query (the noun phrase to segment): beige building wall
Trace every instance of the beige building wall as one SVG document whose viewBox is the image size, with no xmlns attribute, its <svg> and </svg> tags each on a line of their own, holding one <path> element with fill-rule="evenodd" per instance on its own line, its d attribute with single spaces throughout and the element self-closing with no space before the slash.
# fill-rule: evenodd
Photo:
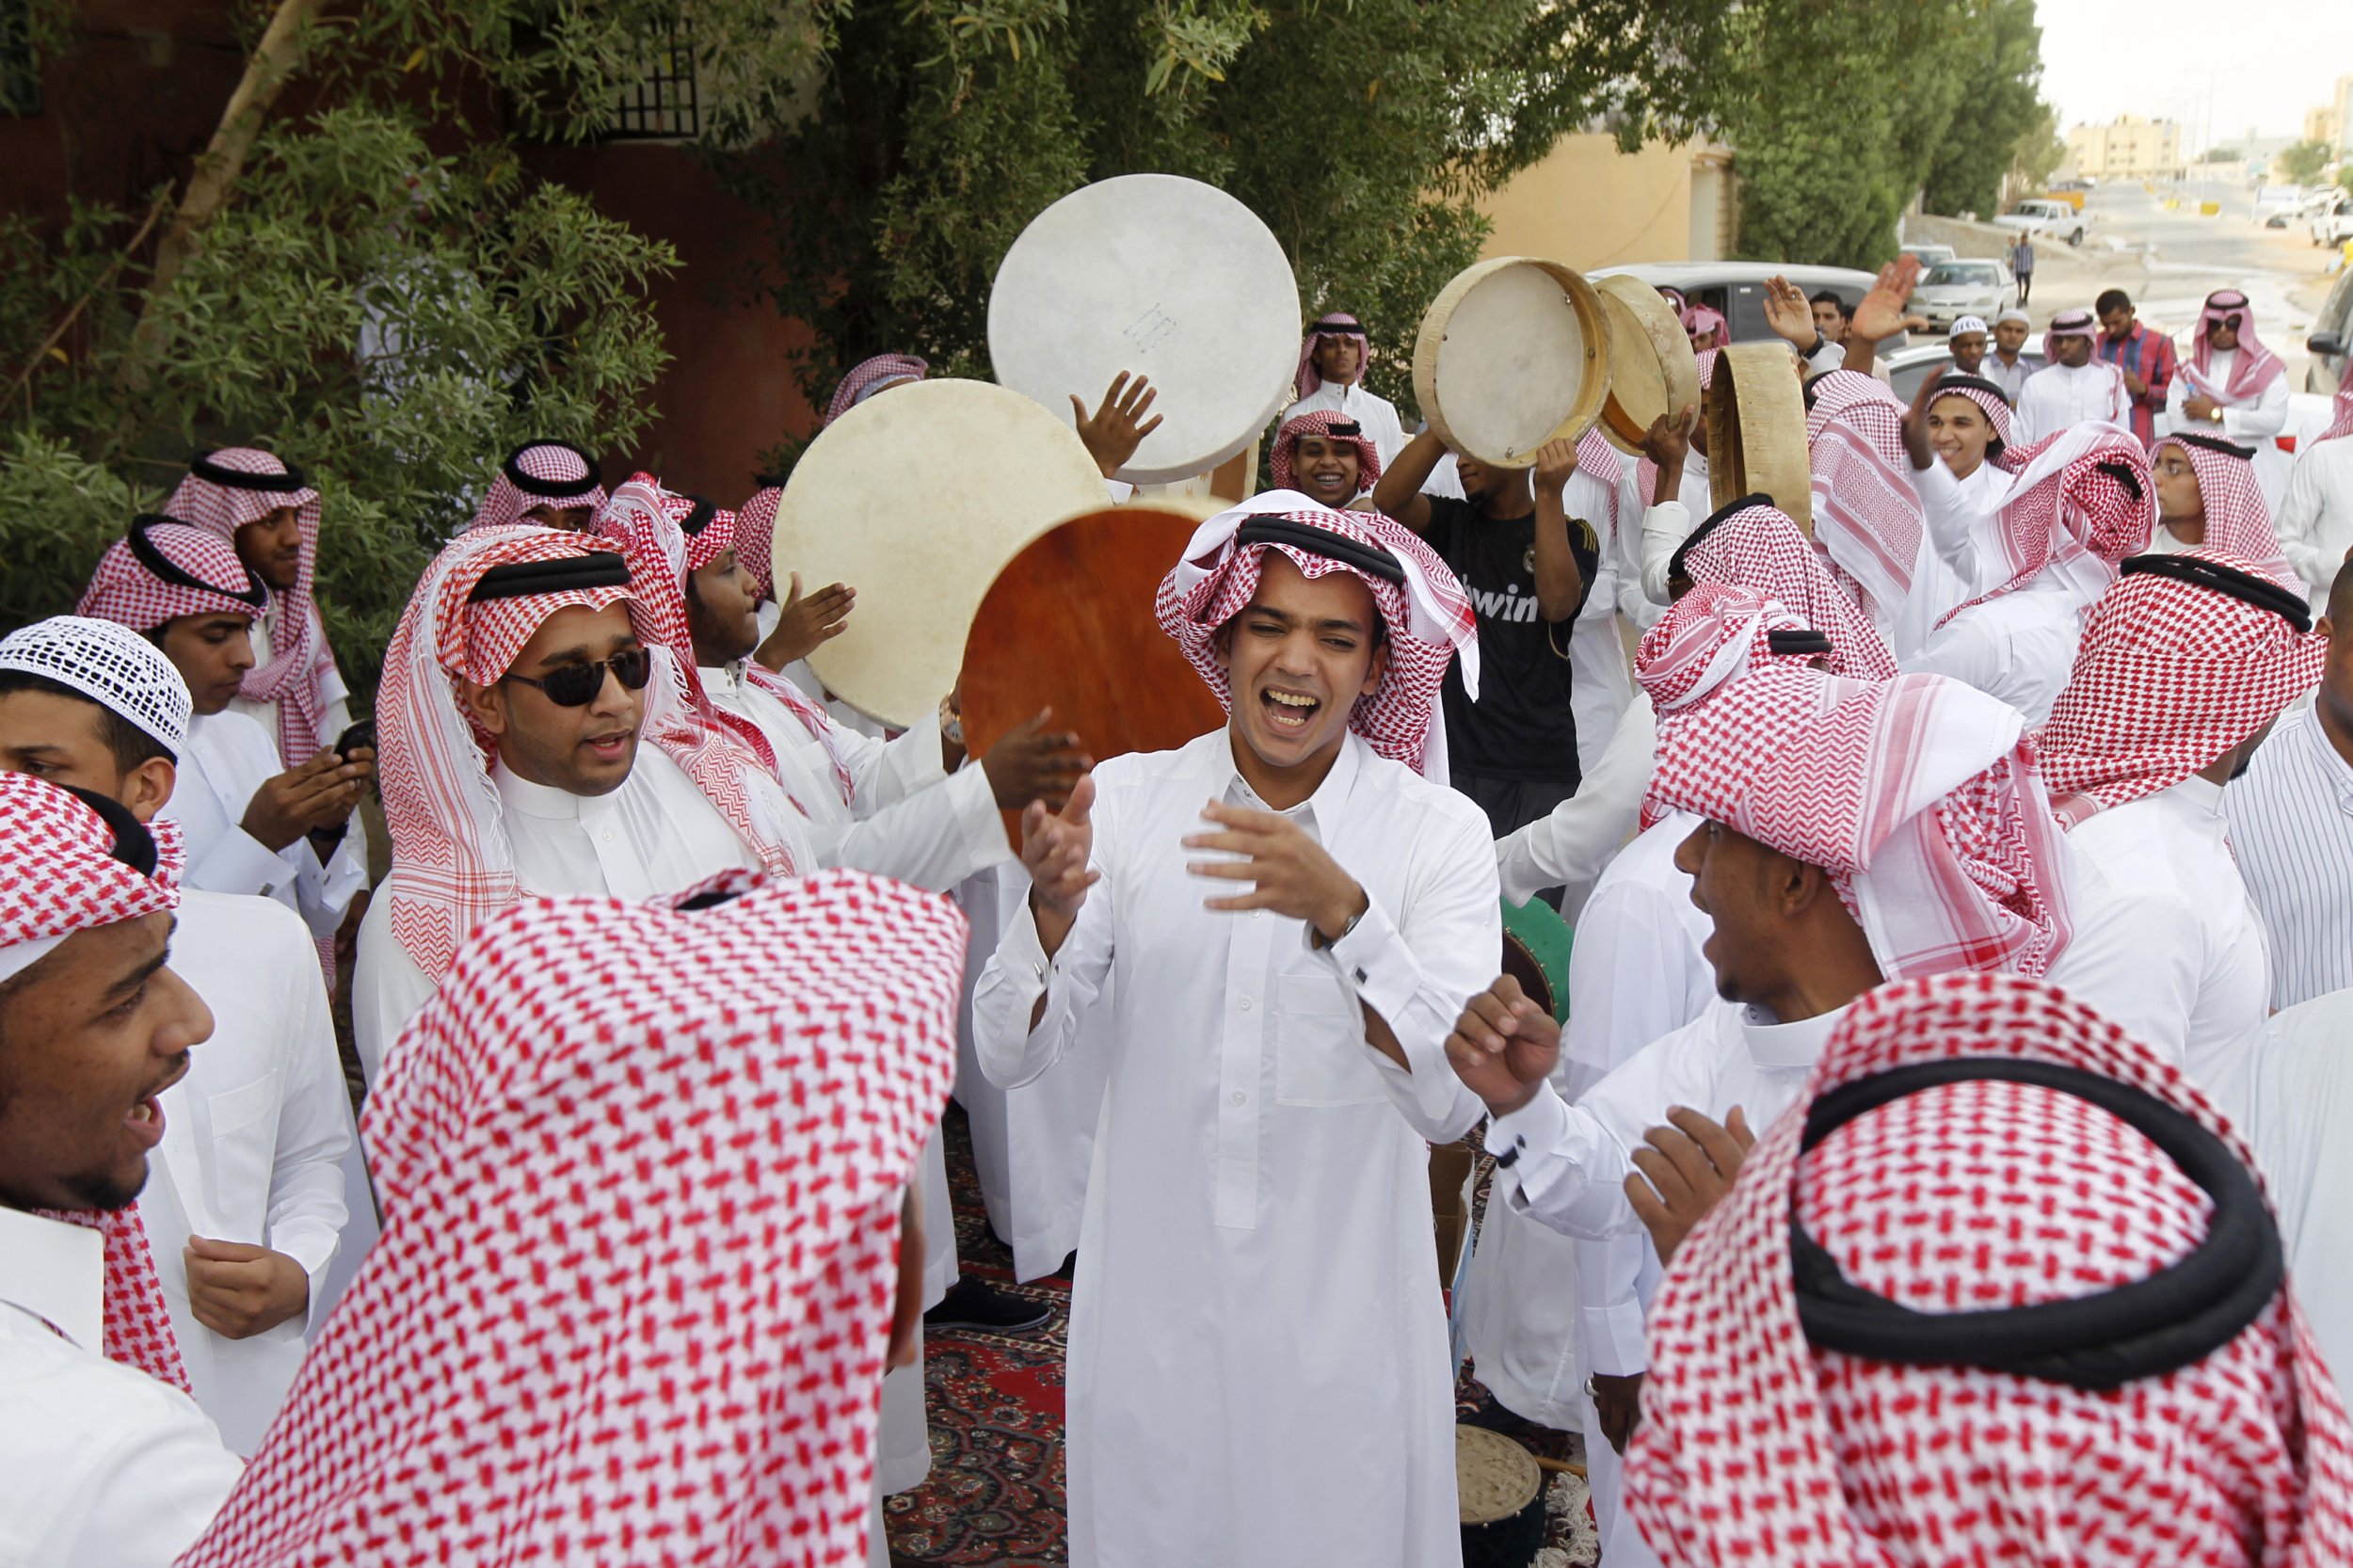
<svg viewBox="0 0 2353 1568">
<path fill-rule="evenodd" d="M 2069 132 L 2067 141 L 2070 161 L 2080 177 L 2089 179 L 2149 179 L 2180 174 L 2183 165 L 2179 126 L 2175 122 L 2128 115 L 2104 125 L 2078 125 Z"/>
<path fill-rule="evenodd" d="M 1735 209 L 1729 153 L 1720 147 L 1654 142 L 1625 154 L 1607 134 L 1578 133 L 1563 138 L 1546 158 L 1478 203 L 1495 226 L 1484 255 L 1538 255 L 1583 270 L 1627 264 L 1718 259 L 1729 250 Z"/>
</svg>

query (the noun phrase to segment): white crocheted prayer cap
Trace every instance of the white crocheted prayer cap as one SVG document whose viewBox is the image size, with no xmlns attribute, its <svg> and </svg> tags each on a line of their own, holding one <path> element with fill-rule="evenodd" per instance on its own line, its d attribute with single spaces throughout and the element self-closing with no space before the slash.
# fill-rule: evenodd
<svg viewBox="0 0 2353 1568">
<path fill-rule="evenodd" d="M 29 625 L 0 639 L 0 669 L 36 674 L 75 690 L 133 724 L 168 749 L 177 760 L 184 750 L 192 709 L 191 694 L 178 669 L 159 648 L 130 628 L 115 621 L 76 616 L 58 616 Z"/>
</svg>

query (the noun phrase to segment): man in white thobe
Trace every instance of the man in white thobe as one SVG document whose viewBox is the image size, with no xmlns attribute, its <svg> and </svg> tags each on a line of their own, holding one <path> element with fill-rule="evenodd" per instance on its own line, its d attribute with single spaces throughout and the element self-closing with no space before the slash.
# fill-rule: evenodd
<svg viewBox="0 0 2353 1568">
<path fill-rule="evenodd" d="M 1369 338 L 1358 319 L 1346 312 L 1331 312 L 1312 323 L 1305 335 L 1294 381 L 1295 400 L 1283 411 L 1282 422 L 1311 412 L 1331 411 L 1359 424 L 1376 449 L 1383 466 L 1395 462 L 1409 440 L 1394 405 L 1365 388 L 1363 381 L 1369 360 Z"/>
<path fill-rule="evenodd" d="M 142 517 L 104 554 L 75 613 L 144 632 L 179 668 L 195 703 L 177 789 L 166 816 L 181 825 L 188 861 L 186 883 L 203 890 L 271 897 L 299 915 L 316 938 L 330 937 L 339 930 L 354 896 L 366 886 L 365 845 L 349 822 L 373 764 L 368 756 L 321 753 L 292 768 L 281 768 L 277 741 L 252 718 L 230 710 L 254 664 L 249 632 L 270 595 L 227 540 L 162 517 Z"/>
<path fill-rule="evenodd" d="M 235 1452 L 250 1455 L 280 1407 L 313 1333 L 335 1301 L 329 1281 L 349 1277 L 351 1259 L 338 1256 L 346 1238 L 360 1252 L 375 1240 L 376 1224 L 314 946 L 302 923 L 267 899 L 184 889 L 171 964 L 212 1010 L 216 1032 L 184 1079 L 161 1096 L 167 1118 L 143 1215 L 192 1392 Z M 145 824 L 169 799 L 189 700 L 176 669 L 148 642 L 113 622 L 57 616 L 0 639 L 0 771 L 29 773 L 112 798 Z"/>
<path fill-rule="evenodd" d="M 384 742 L 386 822 L 393 841 L 393 869 L 361 925 L 353 1021 L 361 1062 L 373 1080 L 403 1028 L 429 998 L 461 937 L 476 922 L 524 894 L 648 897 L 680 890 L 721 872 L 814 866 L 800 813 L 749 750 L 694 696 L 675 658 L 637 619 L 625 560 L 597 540 L 541 529 L 489 529 L 460 536 L 436 557 L 407 609 L 388 651 L 378 713 Z"/>
<path fill-rule="evenodd" d="M 2130 1032 L 2201 1082 L 2217 1080 L 2258 1036 L 2269 1008 L 2268 965 L 2262 925 L 2233 859 L 2224 812 L 2224 789 L 2284 708 L 2318 680 L 2327 643 L 2310 632 L 2304 601 L 2233 557 L 2203 549 L 2190 553 L 2134 556 L 2089 616 L 2072 680 L 2036 735 L 2042 767 L 2078 868 L 2087 918 L 2051 981 L 2105 1011 Z"/>
<path fill-rule="evenodd" d="M 1052 1067 L 1107 979 L 1115 984 L 1113 1052 L 1075 1281 L 1068 1372 L 1070 1553 L 1079 1568 L 1191 1562 L 1264 1568 L 1310 1560 L 1418 1568 L 1459 1560 L 1447 1333 L 1432 1256 L 1426 1144 L 1460 1138 L 1480 1109 L 1447 1071 L 1439 1047 L 1461 998 L 1494 969 L 1502 937 L 1484 817 L 1470 803 L 1417 773 L 1448 654 L 1459 648 L 1475 683 L 1474 617 L 1458 584 L 1419 540 L 1383 518 L 1325 510 L 1299 493 L 1272 492 L 1203 526 L 1160 592 L 1161 620 L 1229 708 L 1231 723 L 1175 752 L 1117 758 L 1098 767 L 1060 815 L 1029 808 L 1023 856 L 1035 886 L 975 987 L 974 1028 L 982 1064 L 997 1081 L 1021 1084 Z"/>
<path fill-rule="evenodd" d="M 2286 712 L 2239 776 L 2223 791 L 2231 850 L 2265 933 L 2270 961 L 2270 1007 L 2284 1009 L 2327 993 L 2353 987 L 2353 563 L 2340 568 L 2329 608 L 2314 630 L 2328 641 L 2314 704 Z"/>
<path fill-rule="evenodd" d="M 0 776 L 0 1560 L 50 1568 L 167 1568 L 199 1537 L 244 1469 L 210 1419 L 170 1375 L 170 1325 L 152 1270 L 128 1267 L 146 1254 L 136 1199 L 150 1183 L 149 1153 L 160 1137 L 158 1100 L 184 1075 L 213 1027 L 202 1000 L 166 966 L 177 893 L 157 872 L 156 845 L 134 817 L 102 796 L 86 805 L 47 781 L 14 773 Z M 105 1356 L 108 1342 L 134 1339 L 120 1361 Z"/>
<path fill-rule="evenodd" d="M 2213 1090 L 2235 1127 L 2253 1147 L 2278 1213 L 2289 1277 L 2332 1375 L 2341 1385 L 2353 1380 L 2353 1144 L 2344 1134 L 2353 1113 L 2353 1060 L 2345 1047 L 2353 1037 L 2353 988 L 2311 998 L 2268 1018 L 2260 1046 L 2246 1056 L 2244 1075 L 2226 1079 Z"/>
<path fill-rule="evenodd" d="M 2201 309 L 2190 354 L 2181 362 L 2167 397 L 2170 431 L 2200 434 L 2255 449 L 2254 469 L 2267 504 L 2278 504 L 2288 480 L 2291 461 L 2274 440 L 2288 421 L 2289 392 L 2283 362 L 2256 337 L 2248 296 L 2233 289 L 2210 294 Z"/>
<path fill-rule="evenodd" d="M 2019 445 L 2028 446 L 2083 423 L 2106 423 L 2129 429 L 2130 397 L 2119 368 L 2095 357 L 2099 328 L 2090 310 L 2063 311 L 2054 317 L 2044 338 L 2047 365 L 2028 378 L 2016 398 L 2016 424 Z"/>
<path fill-rule="evenodd" d="M 1745 1136 L 1794 1102 L 1836 1020 L 1883 979 L 1970 967 L 2040 973 L 2065 945 L 2069 929 L 2058 836 L 2014 711 L 1958 682 L 1924 675 L 1866 683 L 1785 664 L 1749 669 L 1663 725 L 1655 796 L 1697 823 L 1673 853 L 1713 930 L 1704 948 L 1719 997 L 1689 1022 L 1641 1048 L 1571 1103 L 1545 1089 L 1560 1058 L 1560 1034 L 1507 977 L 1471 1001 L 1447 1046 L 1458 1072 L 1495 1113 L 1487 1142 L 1498 1163 L 1492 1200 L 1589 1241 L 1638 1239 L 1651 1217 L 1633 1177 L 1660 1157 L 1644 1140 Z M 1639 1414 L 1624 1378 L 1645 1370 L 1638 1310 L 1610 1288 L 1643 1270 L 1601 1268 L 1606 1251 L 1577 1256 L 1590 1354 L 1623 1370 L 1616 1387 L 1597 1385 L 1597 1431 L 1621 1448 Z M 1994 840 L 2015 880 L 1977 879 L 1964 869 Z"/>
<path fill-rule="evenodd" d="M 2281 551 L 2307 586 L 2314 615 L 2324 614 L 2330 588 L 2353 547 L 2353 377 L 2347 377 L 2337 390 L 2329 424 L 2300 451 L 2274 520 Z"/>
</svg>

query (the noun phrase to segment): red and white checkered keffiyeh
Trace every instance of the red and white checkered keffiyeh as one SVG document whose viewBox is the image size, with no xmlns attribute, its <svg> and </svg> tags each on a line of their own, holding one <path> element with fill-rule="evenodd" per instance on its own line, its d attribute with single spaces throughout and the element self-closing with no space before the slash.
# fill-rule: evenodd
<svg viewBox="0 0 2353 1568">
<path fill-rule="evenodd" d="M 542 440 L 520 445 L 505 458 L 468 528 L 537 522 L 524 515 L 538 506 L 565 510 L 586 509 L 593 513 L 603 506 L 607 499 L 593 458 L 581 449 L 561 441 Z"/>
<path fill-rule="evenodd" d="M 1378 480 L 1383 468 L 1378 448 L 1352 415 L 1330 409 L 1321 409 L 1287 418 L 1279 427 L 1268 460 L 1274 490 L 1294 490 L 1293 480 L 1298 443 L 1303 437 L 1312 435 L 1330 440 L 1344 440 L 1356 452 L 1359 463 L 1358 492 L 1369 490 Z M 1353 435 L 1334 435 L 1335 425 L 1355 427 Z"/>
<path fill-rule="evenodd" d="M 2194 391 L 2226 404 L 2249 403 L 2256 399 L 2270 380 L 2284 374 L 2283 361 L 2256 338 L 2249 302 L 2243 293 L 2225 289 L 2209 295 L 2201 310 L 2187 360 L 2179 370 Z M 2221 382 L 2211 366 L 2215 351 L 2206 336 L 2211 326 L 2235 314 L 2239 319 L 2237 344 L 2227 385 Z"/>
<path fill-rule="evenodd" d="M 821 429 L 845 415 L 850 409 L 875 393 L 897 384 L 924 379 L 928 372 L 927 361 L 912 355 L 888 353 L 868 358 L 846 373 L 838 386 L 820 424 Z"/>
<path fill-rule="evenodd" d="M 143 918 L 178 907 L 178 845 L 157 842 L 157 870 L 150 875 L 116 856 L 116 834 L 98 811 L 55 785 L 27 774 L 0 774 L 0 980 L 12 979 L 80 931 Z M 103 1352 L 107 1358 L 149 1374 L 185 1392 L 190 1386 L 139 1214 L 135 1203 L 118 1210 L 40 1210 L 42 1216 L 97 1230 L 104 1239 Z"/>
<path fill-rule="evenodd" d="M 1679 714 L 1662 713 L 1651 792 L 1661 806 L 1708 818 L 1829 874 L 1889 979 L 1957 968 L 1999 968 L 2040 976 L 2064 949 L 2070 931 L 2057 824 L 2016 710 L 1950 679 L 1924 674 L 1868 683 L 1782 665 L 1755 670 Z"/>
<path fill-rule="evenodd" d="M 1695 337 L 1704 332 L 1713 333 L 1710 348 L 1721 349 L 1730 344 L 1728 321 L 1721 312 L 1704 305 L 1687 305 L 1681 313 L 1681 320 L 1688 335 Z"/>
<path fill-rule="evenodd" d="M 2063 822 L 2072 826 L 2101 811 L 2173 787 L 2261 729 L 2320 679 L 2329 639 L 2317 632 L 2302 632 L 2279 613 L 2215 589 L 2151 572 L 2123 576 L 2090 610 L 2070 678 L 2036 738 L 2043 772 Z M 2202 548 L 2183 553 L 2253 575 L 2252 563 Z"/>
<path fill-rule="evenodd" d="M 168 515 L 216 534 L 233 545 L 237 530 L 289 506 L 296 509 L 301 545 L 296 585 L 274 596 L 266 619 L 270 658 L 246 673 L 238 695 L 248 701 L 277 704 L 279 755 L 289 768 L 309 761 L 334 738 L 319 734 L 326 710 L 320 684 L 336 664 L 314 602 L 321 502 L 317 490 L 298 484 L 299 475 L 276 455 L 253 448 L 225 447 L 200 455 L 165 505 Z M 231 476 L 252 476 L 252 484 L 241 483 Z"/>
<path fill-rule="evenodd" d="M 1316 355 L 1324 343 L 1342 339 L 1353 340 L 1358 352 L 1355 369 L 1346 385 L 1361 385 L 1369 360 L 1369 337 L 1357 318 L 1346 312 L 1332 312 L 1319 318 L 1308 329 L 1304 337 L 1293 384 L 1296 396 L 1303 399 L 1318 392 L 1324 383 L 1316 364 Z M 1278 480 L 1276 488 L 1287 488 Z"/>
<path fill-rule="evenodd" d="M 947 901 L 884 879 L 837 871 L 767 883 L 740 872 L 668 901 L 564 899 L 526 904 L 488 922 L 466 944 L 370 1096 L 364 1129 L 384 1215 L 383 1234 L 307 1357 L 281 1412 L 221 1512 L 179 1568 L 247 1568 L 300 1563 L 788 1565 L 863 1562 L 880 1388 L 895 1291 L 901 1195 L 952 1084 L 966 922 Z"/>
<path fill-rule="evenodd" d="M 2014 440 L 2014 411 L 2010 403 L 1998 387 L 1981 377 L 1956 374 L 1943 376 L 1933 402 L 1948 395 L 1963 397 L 1977 405 L 1987 418 L 1999 450 L 1990 445 L 1986 460 L 2004 472 L 2015 472 L 2019 463 L 2012 448 Z"/>
<path fill-rule="evenodd" d="M 2232 1342 L 2181 1369 L 2099 1392 L 1974 1367 L 1893 1364 L 1811 1346 L 1798 1314 L 1790 1227 L 1801 1223 L 1855 1285 L 1923 1314 L 2016 1307 L 2089 1295 L 2141 1280 L 2182 1258 L 2206 1233 L 2211 1202 L 2153 1142 L 2102 1108 L 2043 1086 L 1974 1079 L 1905 1096 L 1838 1127 L 1809 1152 L 1801 1147 L 1809 1104 L 1831 1090 L 1900 1067 L 1959 1057 L 2050 1063 L 2111 1078 L 2186 1114 L 2252 1170 L 2252 1153 L 2203 1092 L 2111 1023 L 2045 984 L 1973 972 L 1883 986 L 1866 995 L 1833 1032 L 1801 1100 L 1757 1141 L 1733 1189 L 1674 1254 L 1651 1315 L 1651 1368 L 1626 1466 L 1626 1499 L 1646 1541 L 1670 1568 L 2084 1568 L 2112 1564 L 2194 1563 L 2217 1568 L 2313 1568 L 2353 1561 L 2353 1436 L 2310 1331 L 2287 1289 Z"/>
<path fill-rule="evenodd" d="M 1961 603 L 1938 620 L 1940 627 L 1970 608 L 2029 586 L 2047 570 L 2057 572 L 2087 605 L 2113 581 L 2121 560 L 2147 548 L 2156 520 L 2153 480 L 2147 454 L 2128 429 L 2092 422 L 2058 432 L 2017 452 L 2017 478 L 1993 518 L 2000 556 L 1992 566 L 2004 576 L 1995 587 Z"/>
<path fill-rule="evenodd" d="M 110 545 L 102 556 L 73 614 L 111 621 L 143 633 L 183 616 L 228 614 L 258 618 L 269 600 L 268 590 L 239 558 L 233 546 L 211 532 L 154 514 L 135 520 L 130 534 Z"/>
<path fill-rule="evenodd" d="M 1784 659 L 1769 650 L 1770 632 L 1815 630 L 1799 615 L 1764 593 L 1751 587 L 1708 584 L 1696 585 L 1676 600 L 1641 640 L 1636 658 L 1635 676 L 1659 715 L 1677 712 L 1708 697 L 1728 681 Z M 1788 662 L 1805 664 L 1811 655 L 1801 655 Z"/>
<path fill-rule="evenodd" d="M 653 476 L 640 472 L 617 488 L 597 519 L 595 533 L 618 544 L 630 564 L 634 597 L 659 638 L 682 664 L 692 700 L 707 712 L 712 722 L 731 730 L 772 776 L 781 777 L 773 746 L 758 724 L 712 703 L 700 679 L 684 595 L 687 578 L 737 549 L 738 514 L 663 488 Z M 825 750 L 832 763 L 835 785 L 846 806 L 854 796 L 854 780 L 828 719 L 788 680 L 750 659 L 741 665 L 745 680 L 782 702 Z"/>
<path fill-rule="evenodd" d="M 504 676 L 538 627 L 559 609 L 630 603 L 633 629 L 653 655 L 653 677 L 645 690 L 640 742 L 658 745 L 681 767 L 769 871 L 793 870 L 785 817 L 795 808 L 730 732 L 709 722 L 688 695 L 687 677 L 628 587 L 580 589 L 469 603 L 468 596 L 485 574 L 497 567 L 584 556 L 607 548 L 587 536 L 526 525 L 471 531 L 446 546 L 429 566 L 388 648 L 378 696 L 378 782 L 395 854 L 387 888 L 393 936 L 426 974 L 441 977 L 469 931 L 521 895 L 499 792 L 490 776 L 496 741 L 471 723 L 456 681 L 488 684 Z"/>
<path fill-rule="evenodd" d="M 2301 581 L 2281 552 L 2267 502 L 2254 475 L 2251 460 L 2197 440 L 2175 437 L 2159 443 L 2158 450 L 2169 445 L 2182 452 L 2198 477 L 2204 516 L 2203 547 L 2253 563 L 2259 573 L 2300 594 L 2304 591 Z"/>
<path fill-rule="evenodd" d="M 2321 434 L 2314 438 L 2314 442 L 2340 439 L 2353 434 L 2353 376 L 2343 377 L 2334 395 L 2332 421 Z"/>
<path fill-rule="evenodd" d="M 1897 674 L 1897 664 L 1882 636 L 1828 568 L 1821 556 L 1784 511 L 1761 499 L 1722 513 L 1692 536 L 1680 552 L 1685 572 L 1693 583 L 1751 588 L 1784 605 L 1832 639 L 1831 672 L 1859 680 L 1884 680 Z"/>
<path fill-rule="evenodd" d="M 1641 503 L 1646 508 L 1653 504 L 1658 471 L 1652 459 L 1645 455 L 1637 461 L 1636 477 Z M 1703 396 L 1712 384 L 1713 374 L 1718 360 L 1718 349 L 1698 351 L 1695 356 L 1699 384 Z M 1662 295 L 1669 295 L 1672 291 L 1662 291 Z M 1580 451 L 1580 465 L 1584 461 Z"/>
<path fill-rule="evenodd" d="M 738 558 L 754 578 L 763 600 L 782 601 L 773 576 L 774 536 L 776 515 L 783 496 L 783 480 L 761 474 L 758 481 L 760 488 L 736 509 Z"/>
<path fill-rule="evenodd" d="M 1230 712 L 1232 699 L 1228 674 L 1215 656 L 1214 632 L 1252 601 L 1267 549 L 1278 549 L 1309 579 L 1346 569 L 1368 584 L 1385 625 L 1389 652 L 1386 671 L 1375 692 L 1356 700 L 1349 727 L 1382 756 L 1427 773 L 1434 706 L 1449 659 L 1461 658 L 1465 690 L 1475 698 L 1479 676 L 1475 611 L 1454 574 L 1418 536 L 1379 514 L 1334 511 L 1297 492 L 1275 490 L 1263 493 L 1201 525 L 1156 594 L 1155 617 Z M 1323 555 L 1288 544 L 1255 543 L 1236 550 L 1233 538 L 1245 521 L 1259 516 L 1274 516 L 1325 530 L 1359 545 L 1381 549 L 1396 559 L 1407 581 L 1401 587 Z"/>
<path fill-rule="evenodd" d="M 1913 573 L 1926 535 L 1923 505 L 1902 440 L 1903 406 L 1872 376 L 1844 369 L 1829 372 L 1809 384 L 1806 425 L 1811 461 L 1815 543 L 1878 628 L 1891 628 L 1912 588 Z"/>
</svg>

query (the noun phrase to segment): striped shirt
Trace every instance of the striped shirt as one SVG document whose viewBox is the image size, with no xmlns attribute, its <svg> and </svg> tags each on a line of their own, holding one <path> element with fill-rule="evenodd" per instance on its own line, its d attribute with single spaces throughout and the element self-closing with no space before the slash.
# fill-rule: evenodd
<svg viewBox="0 0 2353 1568">
<path fill-rule="evenodd" d="M 2284 1008 L 2353 984 L 2353 765 L 2333 747 L 2312 707 L 2288 712 L 2255 754 L 2250 767 L 2225 792 L 2231 840 L 2245 884 L 2267 934 L 2271 961 L 2271 1007 Z"/>
</svg>

